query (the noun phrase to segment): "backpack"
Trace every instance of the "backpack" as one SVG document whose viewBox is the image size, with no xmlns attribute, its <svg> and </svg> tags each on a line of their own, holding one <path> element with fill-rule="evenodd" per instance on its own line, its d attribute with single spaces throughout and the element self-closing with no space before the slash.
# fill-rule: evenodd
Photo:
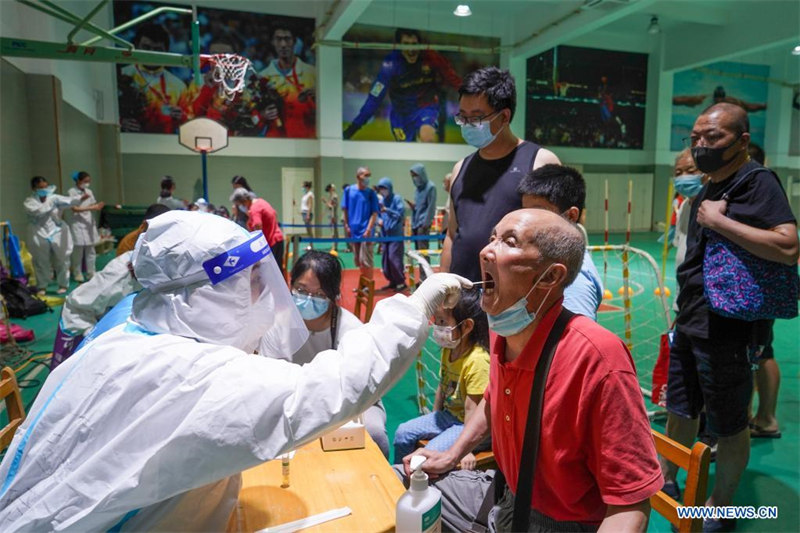
<svg viewBox="0 0 800 533">
<path fill-rule="evenodd" d="M 30 316 L 37 315 L 48 311 L 52 312 L 51 308 L 41 300 L 33 296 L 27 287 L 16 279 L 8 278 L 0 280 L 0 292 L 5 300 L 9 315 L 13 318 L 26 318 Z"/>
</svg>

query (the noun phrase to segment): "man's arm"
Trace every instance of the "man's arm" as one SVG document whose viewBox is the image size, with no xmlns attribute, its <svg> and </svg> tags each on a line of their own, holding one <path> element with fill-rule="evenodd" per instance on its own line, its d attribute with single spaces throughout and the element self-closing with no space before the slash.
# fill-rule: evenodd
<svg viewBox="0 0 800 533">
<path fill-rule="evenodd" d="M 344 226 L 345 234 L 347 238 L 350 238 L 351 234 L 349 225 L 348 210 L 346 207 L 342 207 L 343 221 Z"/>
<path fill-rule="evenodd" d="M 770 229 L 759 229 L 742 223 L 725 216 L 727 209 L 727 202 L 723 200 L 713 201 L 705 200 L 700 205 L 697 214 L 697 223 L 718 233 L 755 255 L 767 260 L 790 265 L 795 265 L 798 260 L 798 242 L 797 227 L 795 223 L 785 223 Z"/>
<path fill-rule="evenodd" d="M 405 473 L 410 476 L 410 456 L 415 455 L 422 455 L 429 458 L 422 467 L 424 471 L 433 474 L 440 474 L 445 473 L 455 468 L 460 459 L 482 442 L 488 435 L 490 431 L 490 405 L 484 397 L 478 405 L 469 420 L 465 423 L 464 428 L 455 443 L 444 453 L 422 448 L 403 458 Z"/>
<path fill-rule="evenodd" d="M 642 533 L 646 531 L 650 512 L 650 507 L 649 498 L 636 504 L 624 506 L 617 506 L 609 505 L 605 516 L 598 531 L 601 533 L 609 532 Z"/>
<path fill-rule="evenodd" d="M 551 151 L 544 148 L 540 148 L 537 154 L 533 164 L 532 170 L 536 170 L 538 168 L 547 164 L 552 164 L 561 165 L 561 163 L 557 156 Z"/>
<path fill-rule="evenodd" d="M 451 207 L 448 218 L 448 225 L 446 235 L 442 247 L 442 251 L 440 261 L 440 272 L 450 272 L 450 268 L 452 257 L 452 248 L 453 240 L 458 228 L 455 205 L 452 199 L 452 194 L 453 186 L 458 178 L 458 174 L 463 163 L 463 159 L 455 164 L 452 171 L 453 176 L 449 195 Z"/>
<path fill-rule="evenodd" d="M 377 216 L 377 212 L 373 212 L 371 215 L 363 236 L 361 237 L 366 238 L 367 238 L 372 236 L 372 232 Z"/>
</svg>

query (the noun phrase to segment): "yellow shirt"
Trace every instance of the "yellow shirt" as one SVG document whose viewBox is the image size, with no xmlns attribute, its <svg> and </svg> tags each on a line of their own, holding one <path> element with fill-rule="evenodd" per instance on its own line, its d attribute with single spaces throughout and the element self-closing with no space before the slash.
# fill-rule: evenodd
<svg viewBox="0 0 800 533">
<path fill-rule="evenodd" d="M 441 372 L 440 378 L 444 393 L 443 408 L 464 422 L 465 412 L 465 402 L 467 395 L 483 395 L 488 383 L 489 378 L 490 356 L 484 348 L 476 344 L 470 351 L 454 361 L 450 361 L 451 349 L 442 349 Z"/>
</svg>

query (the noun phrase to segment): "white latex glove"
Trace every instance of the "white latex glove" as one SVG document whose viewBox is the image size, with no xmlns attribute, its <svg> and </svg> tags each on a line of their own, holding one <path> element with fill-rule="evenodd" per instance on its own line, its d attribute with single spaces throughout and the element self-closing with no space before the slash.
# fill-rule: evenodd
<svg viewBox="0 0 800 533">
<path fill-rule="evenodd" d="M 414 293 L 409 296 L 409 301 L 419 309 L 426 317 L 432 317 L 436 309 L 441 305 L 449 309 L 454 307 L 458 302 L 462 288 L 470 289 L 473 285 L 472 282 L 458 275 L 447 273 L 435 273 L 426 279 L 417 289 Z"/>
</svg>

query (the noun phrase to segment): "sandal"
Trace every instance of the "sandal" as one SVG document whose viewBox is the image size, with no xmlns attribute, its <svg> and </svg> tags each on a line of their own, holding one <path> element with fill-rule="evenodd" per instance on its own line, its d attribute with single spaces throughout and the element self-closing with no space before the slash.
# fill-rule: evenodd
<svg viewBox="0 0 800 533">
<path fill-rule="evenodd" d="M 773 430 L 766 430 L 754 423 L 749 424 L 751 438 L 769 438 L 774 439 L 781 438 L 782 434 L 779 429 Z"/>
</svg>

